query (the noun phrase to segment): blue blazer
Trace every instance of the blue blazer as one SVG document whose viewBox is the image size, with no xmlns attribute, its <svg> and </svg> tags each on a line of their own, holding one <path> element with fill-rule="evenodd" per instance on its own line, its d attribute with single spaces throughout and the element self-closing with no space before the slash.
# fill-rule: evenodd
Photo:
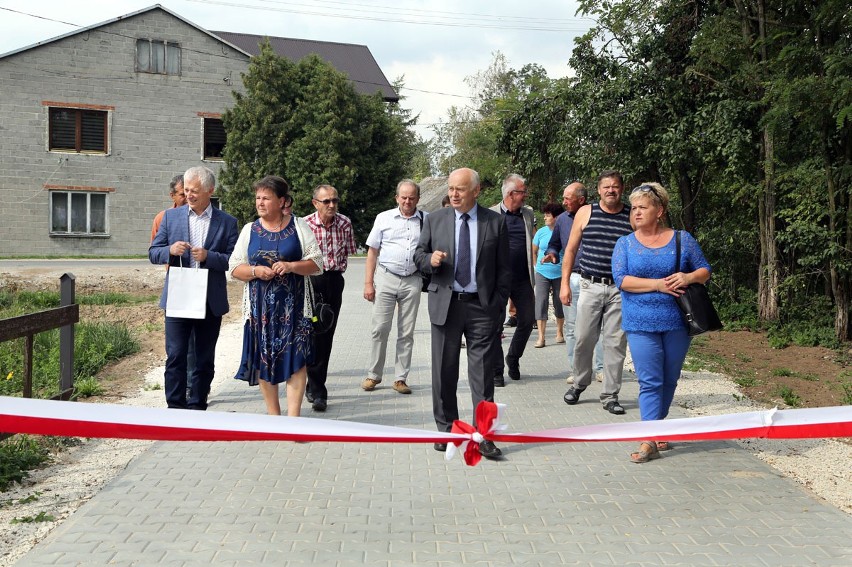
<svg viewBox="0 0 852 567">
<path fill-rule="evenodd" d="M 209 270 L 207 289 L 207 303 L 213 315 L 220 317 L 229 311 L 226 283 L 229 259 L 238 238 L 237 220 L 232 216 L 214 207 L 206 240 L 203 247 L 208 251 L 207 259 L 199 267 Z M 190 266 L 190 254 L 188 250 L 182 257 L 170 255 L 169 249 L 172 244 L 179 241 L 189 241 L 189 206 L 186 205 L 166 210 L 161 224 L 156 235 L 149 248 L 149 259 L 152 264 L 178 266 L 182 262 L 184 267 Z M 160 307 L 165 310 L 168 290 L 168 271 L 165 284 L 160 301 Z"/>
</svg>

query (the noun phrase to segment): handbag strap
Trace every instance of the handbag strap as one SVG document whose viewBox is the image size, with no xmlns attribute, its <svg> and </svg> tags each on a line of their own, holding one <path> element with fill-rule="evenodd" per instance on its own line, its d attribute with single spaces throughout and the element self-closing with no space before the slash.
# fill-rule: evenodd
<svg viewBox="0 0 852 567">
<path fill-rule="evenodd" d="M 675 273 L 681 272 L 681 260 L 680 256 L 681 246 L 681 233 L 680 229 L 675 231 L 676 251 L 676 263 L 675 261 L 676 266 Z"/>
</svg>

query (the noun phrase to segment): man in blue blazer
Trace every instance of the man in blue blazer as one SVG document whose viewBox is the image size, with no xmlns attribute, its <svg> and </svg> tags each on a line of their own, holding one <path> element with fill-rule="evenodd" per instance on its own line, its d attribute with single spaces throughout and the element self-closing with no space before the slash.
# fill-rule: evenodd
<svg viewBox="0 0 852 567">
<path fill-rule="evenodd" d="M 222 316 L 229 311 L 225 276 L 228 269 L 228 261 L 238 238 L 237 219 L 212 206 L 211 198 L 215 188 L 215 176 L 207 167 L 191 167 L 184 175 L 184 189 L 187 199 L 187 205 L 167 210 L 149 250 L 149 258 L 152 264 L 168 264 L 172 266 L 197 267 L 208 270 L 206 315 L 204 319 L 191 319 L 165 316 L 165 327 L 167 360 L 165 371 L 165 396 L 169 408 L 207 410 L 207 399 L 214 374 L 215 348 L 220 331 Z M 186 368 L 189 336 L 195 332 L 196 366 L 188 398 Z M 160 307 L 166 309 L 169 271 L 166 276 L 166 283 L 160 301 Z"/>
<path fill-rule="evenodd" d="M 473 169 L 463 168 L 452 172 L 448 180 L 450 205 L 426 216 L 414 257 L 418 270 L 431 276 L 428 291 L 428 308 L 431 324 L 433 414 L 439 431 L 450 431 L 454 421 L 459 418 L 457 391 L 461 340 L 463 335 L 467 343 L 468 379 L 474 409 L 482 400 L 493 401 L 494 391 L 492 360 L 493 337 L 501 328 L 501 312 L 509 295 L 511 279 L 508 263 L 508 238 L 504 221 L 501 215 L 478 205 L 476 200 L 480 192 L 479 175 Z M 499 458 L 502 454 L 492 441 L 480 442 L 479 451 L 487 458 Z M 436 443 L 435 450 L 446 451 L 446 444 Z"/>
</svg>

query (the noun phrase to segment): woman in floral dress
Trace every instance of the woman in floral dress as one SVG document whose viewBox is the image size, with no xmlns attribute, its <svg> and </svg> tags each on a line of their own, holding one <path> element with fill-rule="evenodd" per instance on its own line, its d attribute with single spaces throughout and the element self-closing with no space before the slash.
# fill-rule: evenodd
<svg viewBox="0 0 852 567">
<path fill-rule="evenodd" d="M 246 283 L 243 298 L 243 312 L 245 320 L 242 359 L 236 378 L 260 387 L 268 414 L 281 415 L 278 384 L 286 382 L 287 416 L 299 416 L 306 385 L 306 365 L 312 358 L 312 338 L 311 305 L 306 292 L 307 276 L 322 273 L 321 252 L 309 227 L 286 206 L 293 202 L 285 179 L 275 176 L 267 176 L 254 184 L 256 208 L 259 218 L 243 227 L 229 263 L 231 276 Z"/>
</svg>

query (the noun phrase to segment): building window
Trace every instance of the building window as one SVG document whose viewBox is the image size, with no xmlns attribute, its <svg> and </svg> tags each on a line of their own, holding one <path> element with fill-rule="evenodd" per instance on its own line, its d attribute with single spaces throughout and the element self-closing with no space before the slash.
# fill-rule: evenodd
<svg viewBox="0 0 852 567">
<path fill-rule="evenodd" d="M 222 160 L 226 140 L 226 135 L 222 120 L 219 118 L 203 118 L 203 159 Z"/>
<path fill-rule="evenodd" d="M 61 107 L 57 108 L 51 107 L 49 111 L 49 151 L 67 151 L 81 153 L 93 153 L 104 154 L 108 153 L 108 111 Z"/>
<path fill-rule="evenodd" d="M 172 75 L 180 75 L 181 61 L 181 49 L 179 44 L 164 41 L 145 39 L 138 39 L 136 45 L 136 68 L 137 72 Z"/>
<path fill-rule="evenodd" d="M 72 192 L 50 191 L 50 217 L 51 234 L 86 235 L 107 235 L 107 197 L 106 193 L 90 192 Z"/>
</svg>

